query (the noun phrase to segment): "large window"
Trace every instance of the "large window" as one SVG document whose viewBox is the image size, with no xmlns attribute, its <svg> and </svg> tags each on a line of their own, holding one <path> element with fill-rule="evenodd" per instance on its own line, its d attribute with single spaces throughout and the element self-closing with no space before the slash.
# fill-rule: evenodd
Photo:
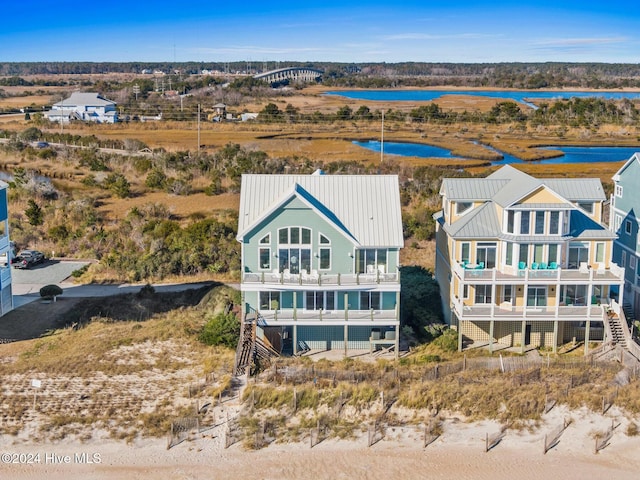
<svg viewBox="0 0 640 480">
<path fill-rule="evenodd" d="M 278 310 L 280 305 L 280 293 L 273 291 L 259 291 L 260 309 L 263 310 Z"/>
<path fill-rule="evenodd" d="M 576 242 L 574 243 L 570 243 L 569 248 L 568 264 L 568 268 L 573 269 L 578 269 L 581 263 L 587 263 L 589 255 L 588 244 L 580 242 Z"/>
<path fill-rule="evenodd" d="M 330 311 L 335 309 L 335 292 L 331 291 L 306 291 L 305 294 L 305 308 L 308 310 L 326 310 Z"/>
<path fill-rule="evenodd" d="M 381 310 L 381 296 L 380 292 L 371 292 L 362 291 L 360 294 L 360 310 Z"/>
<path fill-rule="evenodd" d="M 541 307 L 547 305 L 547 298 L 546 287 L 528 287 L 527 292 L 527 307 Z"/>
<path fill-rule="evenodd" d="M 475 304 L 490 304 L 492 301 L 492 295 L 491 291 L 492 287 L 491 285 L 475 285 Z"/>
<path fill-rule="evenodd" d="M 356 251 L 356 273 L 374 273 L 377 271 L 383 273 L 387 272 L 387 249 L 360 249 Z"/>
<path fill-rule="evenodd" d="M 311 230 L 303 227 L 286 227 L 278 230 L 278 246 L 279 268 L 281 272 L 287 269 L 293 274 L 297 274 L 304 270 L 310 273 L 311 261 Z"/>
<path fill-rule="evenodd" d="M 561 297 L 561 301 L 565 303 L 568 306 L 572 305 L 577 306 L 582 306 L 587 305 L 587 285 L 562 285 L 560 291 Z"/>
<path fill-rule="evenodd" d="M 476 257 L 476 261 L 478 264 L 483 263 L 485 268 L 495 268 L 496 262 L 496 249 L 497 251 L 496 243 L 490 242 L 480 242 L 477 244 Z"/>
</svg>

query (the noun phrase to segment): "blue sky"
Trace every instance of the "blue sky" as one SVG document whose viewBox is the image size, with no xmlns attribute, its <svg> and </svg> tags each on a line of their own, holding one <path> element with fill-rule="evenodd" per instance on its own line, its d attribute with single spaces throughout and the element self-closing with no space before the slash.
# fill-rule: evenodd
<svg viewBox="0 0 640 480">
<path fill-rule="evenodd" d="M 258 63 L 268 61 L 405 62 L 581 62 L 640 63 L 640 10 L 636 0 L 589 1 L 536 1 L 398 0 L 359 2 L 342 1 L 314 2 L 307 1 L 193 0 L 182 2 L 132 0 L 92 1 L 15 0 L 3 2 L 0 32 L 0 62 L 19 61 L 192 61 L 211 62 L 246 61 Z"/>
</svg>

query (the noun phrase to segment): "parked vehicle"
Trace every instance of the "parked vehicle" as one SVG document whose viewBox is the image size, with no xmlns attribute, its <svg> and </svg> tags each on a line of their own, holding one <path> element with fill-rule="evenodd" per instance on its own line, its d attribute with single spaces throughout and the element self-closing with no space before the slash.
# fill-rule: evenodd
<svg viewBox="0 0 640 480">
<path fill-rule="evenodd" d="M 13 258 L 11 263 L 13 267 L 18 268 L 26 269 L 32 266 L 40 263 L 45 260 L 44 254 L 42 252 L 34 250 L 21 250 L 17 256 Z"/>
</svg>

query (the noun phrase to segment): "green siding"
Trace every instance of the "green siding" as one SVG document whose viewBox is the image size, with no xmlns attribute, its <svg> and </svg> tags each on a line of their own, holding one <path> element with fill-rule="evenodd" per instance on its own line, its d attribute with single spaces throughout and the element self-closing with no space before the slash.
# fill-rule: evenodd
<svg viewBox="0 0 640 480">
<path fill-rule="evenodd" d="M 297 337 L 299 342 L 304 342 L 310 349 L 333 350 L 344 350 L 344 326 L 298 326 Z M 359 326 L 348 328 L 348 349 L 360 349 L 365 350 L 370 348 L 369 340 L 372 328 Z"/>
</svg>

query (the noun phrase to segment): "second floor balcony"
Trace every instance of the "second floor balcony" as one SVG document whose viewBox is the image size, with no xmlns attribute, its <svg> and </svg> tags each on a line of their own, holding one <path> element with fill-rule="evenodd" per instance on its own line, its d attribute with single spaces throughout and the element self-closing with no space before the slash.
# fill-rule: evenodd
<svg viewBox="0 0 640 480">
<path fill-rule="evenodd" d="M 454 274 L 464 282 L 471 283 L 491 283 L 536 284 L 587 283 L 605 284 L 620 283 L 624 282 L 624 269 L 612 262 L 607 269 L 603 264 L 591 265 L 584 263 L 577 268 L 563 268 L 558 265 L 544 265 L 544 269 L 539 265 L 513 267 L 509 265 L 504 265 L 493 268 L 486 268 L 482 265 L 453 263 L 452 267 Z"/>
<path fill-rule="evenodd" d="M 286 285 L 293 286 L 297 285 L 306 286 L 342 286 L 386 284 L 399 284 L 400 280 L 400 273 L 384 273 L 378 270 L 366 273 L 318 273 L 317 271 L 305 272 L 298 274 L 293 274 L 286 271 L 281 271 L 275 270 L 271 272 L 244 272 L 242 279 L 242 283 L 247 284 L 257 284 Z"/>
</svg>

